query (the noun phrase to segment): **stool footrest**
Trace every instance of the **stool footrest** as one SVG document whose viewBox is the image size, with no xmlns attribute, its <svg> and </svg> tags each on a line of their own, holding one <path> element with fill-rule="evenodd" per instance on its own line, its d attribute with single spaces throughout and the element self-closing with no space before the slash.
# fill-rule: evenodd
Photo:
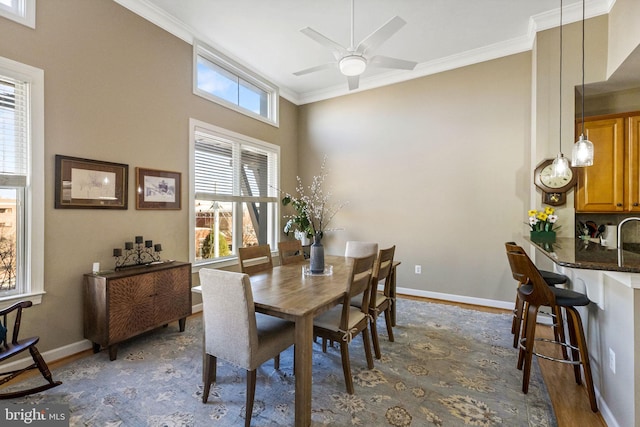
<svg viewBox="0 0 640 427">
<path fill-rule="evenodd" d="M 562 359 L 544 354 L 536 352 L 534 348 L 532 354 L 540 358 L 552 361 L 559 362 L 567 364 L 576 365 L 582 364 L 582 360 L 572 360 Z M 535 341 L 540 341 L 562 346 L 575 351 L 579 351 L 578 348 L 570 344 L 549 339 L 545 338 L 535 338 L 534 342 Z M 526 352 L 526 338 L 522 338 L 520 341 L 519 348 Z"/>
</svg>

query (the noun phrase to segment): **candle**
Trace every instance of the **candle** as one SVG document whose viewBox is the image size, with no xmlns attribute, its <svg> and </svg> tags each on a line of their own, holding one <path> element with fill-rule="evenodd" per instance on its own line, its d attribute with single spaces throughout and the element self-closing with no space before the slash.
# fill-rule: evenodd
<svg viewBox="0 0 640 427">
<path fill-rule="evenodd" d="M 143 243 L 143 236 L 136 236 L 135 238 L 135 242 L 136 244 L 140 244 Z"/>
<path fill-rule="evenodd" d="M 118 257 L 122 255 L 122 251 L 121 248 L 117 248 L 113 249 L 113 255 L 114 257 Z"/>
<path fill-rule="evenodd" d="M 128 250 L 132 250 L 133 248 L 133 242 L 126 242 L 125 245 L 125 249 Z"/>
<path fill-rule="evenodd" d="M 161 244 L 156 244 L 154 248 L 154 249 L 156 252 L 160 252 L 162 251 L 162 247 Z"/>
<path fill-rule="evenodd" d="M 145 247 L 147 248 L 151 248 L 153 245 L 152 240 L 146 240 L 145 243 Z"/>
</svg>

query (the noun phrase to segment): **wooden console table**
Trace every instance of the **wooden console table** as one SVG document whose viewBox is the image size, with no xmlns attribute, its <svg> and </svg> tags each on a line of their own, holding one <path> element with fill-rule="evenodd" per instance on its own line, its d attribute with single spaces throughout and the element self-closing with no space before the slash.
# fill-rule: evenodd
<svg viewBox="0 0 640 427">
<path fill-rule="evenodd" d="M 129 268 L 113 272 L 84 275 L 84 337 L 92 341 L 94 354 L 102 348 L 108 348 L 110 360 L 116 360 L 118 343 L 145 332 L 178 320 L 180 332 L 184 332 L 186 319 L 191 313 L 192 308 L 191 289 L 191 264 L 182 262 L 169 262 L 161 264 Z"/>
</svg>

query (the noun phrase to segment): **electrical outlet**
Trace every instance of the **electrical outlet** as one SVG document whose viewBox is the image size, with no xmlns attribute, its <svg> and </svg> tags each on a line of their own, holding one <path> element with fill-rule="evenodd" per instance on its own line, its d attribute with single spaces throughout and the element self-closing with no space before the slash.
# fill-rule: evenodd
<svg viewBox="0 0 640 427">
<path fill-rule="evenodd" d="M 415 274 L 421 274 L 421 265 L 415 265 Z"/>
<path fill-rule="evenodd" d="M 615 366 L 615 353 L 610 347 L 609 349 L 609 367 L 614 374 L 615 374 L 616 371 Z"/>
</svg>

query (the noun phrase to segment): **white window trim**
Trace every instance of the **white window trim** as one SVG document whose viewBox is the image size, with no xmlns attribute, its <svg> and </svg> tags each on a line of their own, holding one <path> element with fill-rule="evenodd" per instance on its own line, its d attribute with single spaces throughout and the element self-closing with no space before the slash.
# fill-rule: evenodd
<svg viewBox="0 0 640 427">
<path fill-rule="evenodd" d="M 278 161 L 276 166 L 279 170 L 280 158 L 280 147 L 276 145 L 225 129 L 196 119 L 190 118 L 189 123 L 189 144 L 190 153 L 189 166 L 190 176 L 189 199 L 189 258 L 192 265 L 192 270 L 195 274 L 200 268 L 223 267 L 237 265 L 238 261 L 236 256 L 226 257 L 219 260 L 214 260 L 199 262 L 196 266 L 195 259 L 196 255 L 195 250 L 195 208 L 195 180 L 191 177 L 195 170 L 195 135 L 196 129 L 203 129 L 212 133 L 235 140 L 243 141 L 251 145 L 275 151 L 278 157 Z M 280 208 L 279 203 L 275 203 L 274 207 L 275 223 L 275 230 L 280 230 Z M 279 188 L 279 171 L 276 175 L 276 188 Z M 277 248 L 271 248 L 274 255 L 277 251 Z"/>
<path fill-rule="evenodd" d="M 44 291 L 44 197 L 44 149 L 44 71 L 40 69 L 5 58 L 0 57 L 0 74 L 30 83 L 30 103 L 31 139 L 29 156 L 30 160 L 26 198 L 29 204 L 28 215 L 26 219 L 27 227 L 26 243 L 30 254 L 25 262 L 26 270 L 24 277 L 29 287 L 27 292 L 15 295 L 0 297 L 0 307 L 6 307 L 19 300 L 28 299 L 34 304 L 40 304 Z"/>
<path fill-rule="evenodd" d="M 18 10 L 12 9 L 6 7 L 0 6 L 0 15 L 6 18 L 35 29 L 36 21 L 35 23 L 36 7 L 36 0 L 22 0 L 18 4 Z"/>
<path fill-rule="evenodd" d="M 241 65 L 209 46 L 200 41 L 194 40 L 193 45 L 193 93 L 201 97 L 235 111 L 279 128 L 279 90 L 277 86 L 245 67 Z M 264 117 L 249 110 L 204 91 L 197 87 L 197 61 L 199 55 L 263 90 L 268 94 L 268 106 L 270 113 L 269 118 Z"/>
</svg>

